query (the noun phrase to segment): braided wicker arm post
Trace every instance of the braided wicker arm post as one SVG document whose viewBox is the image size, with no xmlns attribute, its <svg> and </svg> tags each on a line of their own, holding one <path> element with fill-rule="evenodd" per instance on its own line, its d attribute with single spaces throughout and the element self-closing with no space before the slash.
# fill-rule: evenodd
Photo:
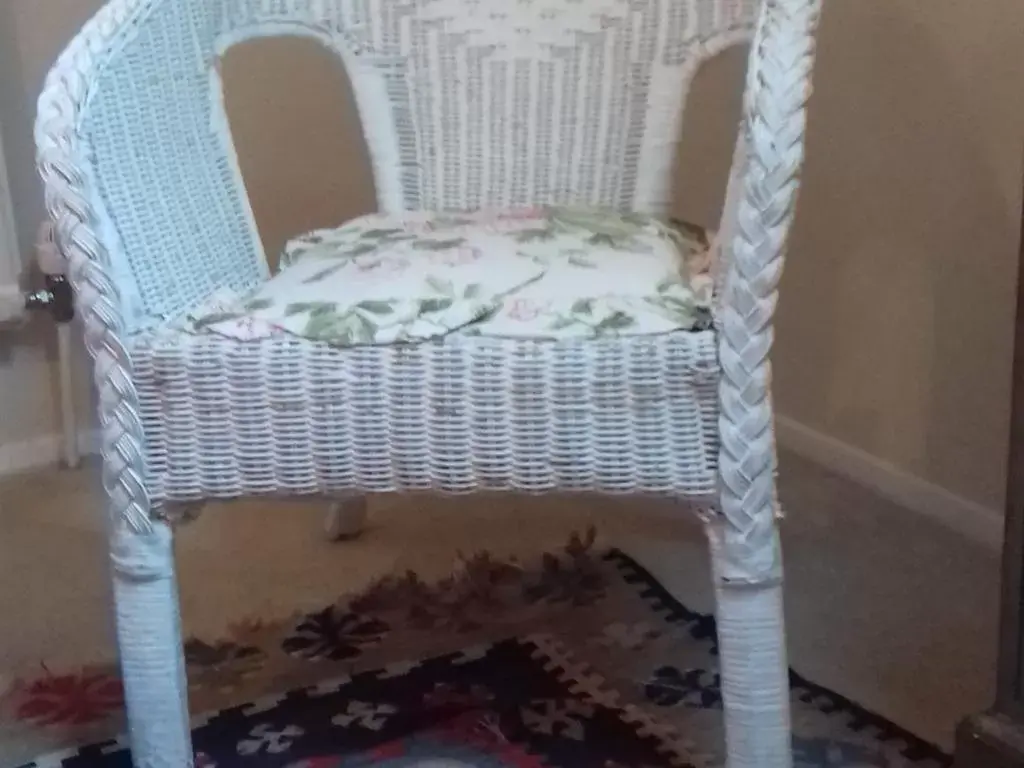
<svg viewBox="0 0 1024 768">
<path fill-rule="evenodd" d="M 731 251 L 719 321 L 721 454 L 720 459 L 721 517 L 710 526 L 720 641 L 729 768 L 785 768 L 791 765 L 788 671 L 783 623 L 782 566 L 777 524 L 776 469 L 769 354 L 773 339 L 772 322 L 788 232 L 793 218 L 803 154 L 807 102 L 821 0 L 766 0 L 751 55 L 743 123 L 747 162 L 736 201 L 731 238 Z"/>
<path fill-rule="evenodd" d="M 69 262 L 69 276 L 77 295 L 98 393 L 104 488 L 109 500 L 108 534 L 118 641 L 127 708 L 130 714 L 129 737 L 135 765 L 141 768 L 183 768 L 193 765 L 187 704 L 187 692 L 170 526 L 155 517 L 147 489 L 142 423 L 117 288 L 111 277 L 109 254 L 97 233 L 96 216 L 88 197 L 86 171 L 78 165 L 80 154 L 77 118 L 88 95 L 87 73 L 104 37 L 104 30 L 116 24 L 115 12 L 124 12 L 126 5 L 116 4 L 104 8 L 59 60 L 47 79 L 40 101 L 36 128 L 37 160 L 45 188 L 47 210 L 53 221 L 61 248 Z"/>
</svg>

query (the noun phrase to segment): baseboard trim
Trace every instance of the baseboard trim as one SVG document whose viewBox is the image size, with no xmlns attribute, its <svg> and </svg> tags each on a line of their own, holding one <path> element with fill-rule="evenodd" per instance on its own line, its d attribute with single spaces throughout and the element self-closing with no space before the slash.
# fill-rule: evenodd
<svg viewBox="0 0 1024 768">
<path fill-rule="evenodd" d="M 5 285 L 0 287 L 0 324 L 11 323 L 24 318 L 25 314 L 25 303 L 24 294 L 18 286 L 14 285 Z"/>
<path fill-rule="evenodd" d="M 1001 549 L 1003 539 L 1003 516 L 999 511 L 962 497 L 913 475 L 867 452 L 824 434 L 785 416 L 777 416 L 775 424 L 779 445 L 842 476 L 870 489 L 887 499 L 909 510 L 930 518 L 963 535 L 987 547 Z"/>
<path fill-rule="evenodd" d="M 47 467 L 63 465 L 65 461 L 64 448 L 64 437 L 60 434 L 50 434 L 26 440 L 0 445 L 0 477 L 36 470 Z M 77 435 L 78 452 L 82 456 L 96 454 L 98 447 L 98 438 L 95 430 L 86 430 Z"/>
</svg>

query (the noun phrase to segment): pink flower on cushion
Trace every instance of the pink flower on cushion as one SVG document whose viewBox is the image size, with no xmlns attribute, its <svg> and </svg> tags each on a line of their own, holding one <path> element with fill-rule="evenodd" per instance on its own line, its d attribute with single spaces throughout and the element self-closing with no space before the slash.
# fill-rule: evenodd
<svg viewBox="0 0 1024 768">
<path fill-rule="evenodd" d="M 481 258 L 482 254 L 481 249 L 470 246 L 462 246 L 460 247 L 432 253 L 429 258 L 431 262 L 435 264 L 454 267 L 472 263 Z"/>
<path fill-rule="evenodd" d="M 537 221 L 544 218 L 546 214 L 545 209 L 541 207 L 521 207 L 523 208 L 500 209 L 487 209 L 476 213 L 475 217 L 480 227 L 486 232 L 493 234 L 503 234 L 516 231 L 536 225 Z"/>
<path fill-rule="evenodd" d="M 544 306 L 530 299 L 517 299 L 511 302 L 507 313 L 509 318 L 523 322 L 527 322 L 535 319 L 543 312 Z"/>
<path fill-rule="evenodd" d="M 510 209 L 501 213 L 498 218 L 504 221 L 513 221 L 539 219 L 545 217 L 545 209 L 542 207 L 535 206 L 533 207 L 527 207 Z"/>
<path fill-rule="evenodd" d="M 489 229 L 496 234 L 505 234 L 517 232 L 528 229 L 533 229 L 543 225 L 546 218 L 546 209 L 539 207 L 531 207 L 527 208 L 516 208 L 503 211 L 498 217 L 496 222 Z"/>
</svg>

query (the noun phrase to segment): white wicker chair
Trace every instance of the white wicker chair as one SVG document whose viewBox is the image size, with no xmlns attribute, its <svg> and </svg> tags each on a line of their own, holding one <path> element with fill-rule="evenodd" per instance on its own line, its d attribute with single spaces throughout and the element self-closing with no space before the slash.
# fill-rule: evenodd
<svg viewBox="0 0 1024 768">
<path fill-rule="evenodd" d="M 192 762 L 172 546 L 172 511 L 195 501 L 261 494 L 326 495 L 425 489 L 447 492 L 493 489 L 659 493 L 685 499 L 704 512 L 713 554 L 730 766 L 782 768 L 791 764 L 769 364 L 773 312 L 802 159 L 806 105 L 820 0 L 518 0 L 111 0 L 74 40 L 55 66 L 41 96 L 36 136 L 48 207 L 70 265 L 99 391 L 104 484 L 110 499 L 110 544 L 118 634 L 135 764 L 179 768 Z M 296 338 L 247 343 L 174 331 L 161 324 L 225 285 L 241 290 L 269 275 L 229 136 L 216 62 L 232 44 L 277 33 L 309 36 L 340 56 L 353 79 L 384 211 L 468 209 L 538 203 L 579 203 L 665 213 L 686 92 L 700 62 L 730 45 L 753 40 L 740 141 L 720 236 L 721 288 L 715 330 L 591 341 L 525 342 L 454 335 L 412 346 L 335 348 Z M 508 97 L 481 109 L 472 80 Z"/>
</svg>

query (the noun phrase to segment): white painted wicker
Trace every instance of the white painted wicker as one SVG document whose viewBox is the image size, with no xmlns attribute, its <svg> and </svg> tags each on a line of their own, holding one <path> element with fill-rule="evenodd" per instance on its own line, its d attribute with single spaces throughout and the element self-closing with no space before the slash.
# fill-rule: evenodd
<svg viewBox="0 0 1024 768">
<path fill-rule="evenodd" d="M 143 341 L 133 348 L 136 383 L 146 432 L 148 485 L 152 499 L 178 501 L 237 497 L 249 494 L 337 494 L 354 490 L 375 492 L 427 489 L 459 494 L 479 490 L 640 492 L 670 494 L 713 505 L 716 482 L 716 397 L 718 378 L 712 332 L 601 340 L 538 342 L 452 335 L 430 344 L 339 349 L 294 337 L 242 343 L 225 338 L 179 335 Z"/>
<path fill-rule="evenodd" d="M 706 511 L 715 563 L 730 766 L 789 766 L 788 704 L 774 479 L 775 467 L 768 357 L 777 287 L 802 163 L 805 112 L 820 0 L 338 0 L 111 0 L 71 43 L 45 82 L 36 133 L 47 200 L 79 299 L 99 393 L 104 485 L 110 497 L 110 544 L 120 645 L 135 762 L 140 766 L 187 766 L 191 758 L 170 526 L 162 513 L 168 503 L 261 494 L 336 494 L 417 489 L 457 492 L 494 489 L 664 493 L 688 500 Z M 457 334 L 418 346 L 333 349 L 294 338 L 245 343 L 175 332 L 165 322 L 221 287 L 247 288 L 268 275 L 230 139 L 216 62 L 228 47 L 248 38 L 278 34 L 308 35 L 337 53 L 350 73 L 371 152 L 382 210 L 467 209 L 552 202 L 593 204 L 658 213 L 666 211 L 687 88 L 700 62 L 732 43 L 753 39 L 742 130 L 723 223 L 718 331 L 555 342 L 484 339 Z"/>
</svg>

